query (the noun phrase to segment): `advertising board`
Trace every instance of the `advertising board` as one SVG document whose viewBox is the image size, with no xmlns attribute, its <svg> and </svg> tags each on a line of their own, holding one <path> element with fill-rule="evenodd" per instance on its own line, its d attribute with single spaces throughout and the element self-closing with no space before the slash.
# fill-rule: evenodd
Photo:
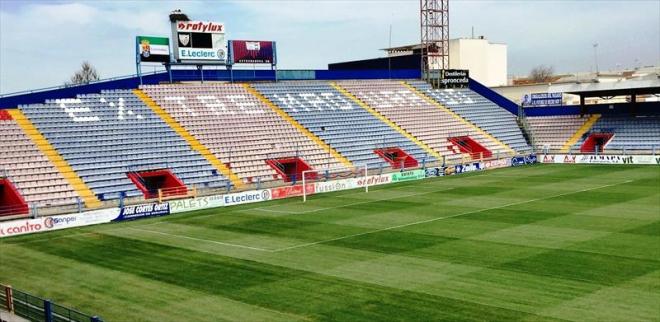
<svg viewBox="0 0 660 322">
<path fill-rule="evenodd" d="M 236 193 L 229 194 L 221 196 L 222 198 L 222 205 L 227 206 L 237 205 L 244 204 L 267 201 L 272 199 L 271 194 L 272 194 L 270 189 L 263 190 L 248 191 Z"/>
<path fill-rule="evenodd" d="M 169 38 L 165 37 L 137 36 L 136 44 L 137 48 L 138 57 L 140 62 L 147 62 L 166 63 L 170 61 L 170 55 Z"/>
<path fill-rule="evenodd" d="M 495 169 L 499 168 L 510 167 L 512 164 L 510 157 L 505 159 L 500 159 L 484 161 L 483 163 L 485 169 Z"/>
<path fill-rule="evenodd" d="M 483 170 L 484 168 L 483 164 L 479 162 L 474 162 L 476 163 L 467 164 L 463 164 L 455 165 L 454 168 L 454 172 L 455 174 L 459 174 Z"/>
<path fill-rule="evenodd" d="M 272 199 L 280 199 L 299 196 L 303 196 L 303 189 L 302 185 L 295 185 L 291 186 L 287 186 L 275 188 L 271 188 Z M 310 195 L 315 193 L 315 184 L 305 184 L 305 194 Z"/>
<path fill-rule="evenodd" d="M 120 209 L 119 216 L 111 221 L 124 221 L 152 217 L 170 215 L 170 207 L 169 203 L 165 202 L 163 203 L 152 203 L 136 205 L 126 206 Z"/>
<path fill-rule="evenodd" d="M 78 227 L 96 224 L 107 223 L 111 221 L 119 215 L 119 208 L 112 208 L 73 214 L 44 217 L 33 219 L 24 219 L 2 222 L 0 222 L 0 238 L 5 237 L 36 233 L 69 228 Z"/>
<path fill-rule="evenodd" d="M 552 93 L 537 93 L 527 94 L 523 96 L 522 103 L 524 107 L 549 106 L 562 105 L 563 101 L 563 93 L 559 92 L 554 92 Z"/>
<path fill-rule="evenodd" d="M 648 155 L 560 155 L 543 155 L 539 157 L 540 162 L 545 163 L 572 164 L 626 164 L 649 165 L 660 165 L 660 156 Z"/>
<path fill-rule="evenodd" d="M 392 173 L 392 182 L 401 182 L 406 181 L 417 180 L 422 179 L 426 177 L 426 171 L 421 169 L 417 170 L 414 170 L 399 172 Z"/>
<path fill-rule="evenodd" d="M 225 64 L 227 60 L 227 43 L 225 40 L 225 27 L 223 23 L 204 21 L 177 21 L 172 24 L 172 36 L 174 47 L 174 53 L 176 61 L 198 61 L 206 63 L 210 63 Z"/>
<path fill-rule="evenodd" d="M 276 49 L 275 42 L 269 41 L 258 41 L 236 40 L 229 41 L 230 64 L 242 63 L 257 64 L 261 63 L 276 64 Z"/>
<path fill-rule="evenodd" d="M 445 88 L 467 88 L 469 85 L 469 70 L 451 69 L 441 70 L 441 86 Z"/>
<path fill-rule="evenodd" d="M 320 193 L 324 193 L 352 189 L 357 187 L 356 183 L 357 179 L 355 178 L 348 178 L 350 179 L 345 179 L 333 181 L 322 182 L 318 182 L 314 183 L 315 187 L 313 192 L 317 194 Z"/>
<path fill-rule="evenodd" d="M 168 202 L 170 206 L 170 213 L 172 214 L 191 211 L 220 207 L 224 206 L 224 196 L 218 195 L 208 196 L 187 199 L 173 200 Z"/>
</svg>

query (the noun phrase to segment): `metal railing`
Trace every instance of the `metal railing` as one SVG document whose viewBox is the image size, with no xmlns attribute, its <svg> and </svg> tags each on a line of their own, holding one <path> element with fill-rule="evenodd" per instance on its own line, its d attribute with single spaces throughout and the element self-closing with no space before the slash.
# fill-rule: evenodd
<svg viewBox="0 0 660 322">
<path fill-rule="evenodd" d="M 41 322 L 102 322 L 103 320 L 97 316 L 91 316 L 78 311 L 52 302 L 52 301 L 35 296 L 23 291 L 14 289 L 10 286 L 0 285 L 0 308 L 30 321 Z"/>
</svg>

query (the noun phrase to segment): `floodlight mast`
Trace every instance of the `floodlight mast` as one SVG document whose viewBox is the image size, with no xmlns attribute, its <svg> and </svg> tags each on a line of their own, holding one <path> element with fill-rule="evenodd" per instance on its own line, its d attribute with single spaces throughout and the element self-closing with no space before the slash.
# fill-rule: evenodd
<svg viewBox="0 0 660 322">
<path fill-rule="evenodd" d="M 429 83 L 435 88 L 439 87 L 442 71 L 449 68 L 449 0 L 420 0 L 420 20 L 421 42 L 421 78 Z"/>
<path fill-rule="evenodd" d="M 336 167 L 338 168 L 333 168 L 317 170 L 306 170 L 302 172 L 302 186 L 303 202 L 307 202 L 307 191 L 306 187 L 307 181 L 306 182 L 307 173 L 317 172 L 322 171 L 326 171 L 335 169 L 340 170 L 344 170 L 347 168 L 343 167 Z M 359 169 L 363 168 L 364 170 L 364 182 L 365 192 L 367 193 L 369 192 L 368 171 L 368 165 L 365 164 L 363 167 L 361 166 L 356 167 L 355 169 Z"/>
</svg>

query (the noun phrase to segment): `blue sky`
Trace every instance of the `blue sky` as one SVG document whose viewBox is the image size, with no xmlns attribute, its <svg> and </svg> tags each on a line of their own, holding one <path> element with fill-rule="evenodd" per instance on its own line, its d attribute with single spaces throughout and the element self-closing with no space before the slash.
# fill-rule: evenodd
<svg viewBox="0 0 660 322">
<path fill-rule="evenodd" d="M 383 54 L 377 49 L 387 47 L 389 26 L 393 28 L 392 45 L 412 44 L 419 41 L 419 0 L 379 0 L 272 1 L 264 0 L 220 1 L 34 1 L 0 0 L 0 94 L 63 84 L 85 59 L 97 67 L 103 78 L 134 74 L 134 36 L 139 35 L 169 35 L 168 13 L 173 9 L 181 9 L 194 19 L 225 22 L 228 39 L 274 40 L 278 42 L 278 57 L 281 69 L 295 69 L 326 68 L 328 63 L 376 57 Z M 599 69 L 653 65 L 660 65 L 660 1 L 531 1 L 477 1 L 450 0 L 450 38 L 470 36 L 473 25 L 476 35 L 483 35 L 492 41 L 509 44 L 509 74 L 526 75 L 533 66 L 543 64 L 553 66 L 557 72 L 590 71 L 594 64 L 592 43 L 598 42 Z"/>
</svg>

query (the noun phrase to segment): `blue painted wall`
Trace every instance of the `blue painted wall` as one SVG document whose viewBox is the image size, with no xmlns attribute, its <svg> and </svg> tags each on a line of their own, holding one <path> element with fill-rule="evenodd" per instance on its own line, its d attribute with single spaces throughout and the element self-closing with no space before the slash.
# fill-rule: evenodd
<svg viewBox="0 0 660 322">
<path fill-rule="evenodd" d="M 518 116 L 518 104 L 517 104 L 498 93 L 475 80 L 470 77 L 469 84 L 469 88 L 474 91 L 481 95 L 513 114 Z"/>
</svg>

